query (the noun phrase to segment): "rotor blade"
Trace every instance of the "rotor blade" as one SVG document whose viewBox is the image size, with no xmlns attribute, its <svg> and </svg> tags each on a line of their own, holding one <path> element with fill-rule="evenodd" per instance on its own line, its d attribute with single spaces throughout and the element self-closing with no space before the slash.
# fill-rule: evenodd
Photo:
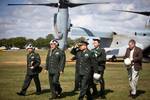
<svg viewBox="0 0 150 100">
<path fill-rule="evenodd" d="M 94 37 L 94 35 L 90 30 L 83 27 L 76 27 L 79 28 L 85 31 L 88 36 Z"/>
<path fill-rule="evenodd" d="M 100 2 L 96 3 L 69 3 L 67 4 L 69 8 L 70 6 L 71 8 L 74 7 L 85 5 L 98 4 L 109 4 L 109 2 Z"/>
<path fill-rule="evenodd" d="M 54 7 L 58 7 L 58 3 L 46 3 L 44 4 L 8 4 L 8 6 L 47 6 Z"/>
<path fill-rule="evenodd" d="M 114 10 L 117 11 L 126 12 L 139 14 L 146 16 L 150 16 L 150 11 L 133 11 L 121 10 Z"/>
</svg>

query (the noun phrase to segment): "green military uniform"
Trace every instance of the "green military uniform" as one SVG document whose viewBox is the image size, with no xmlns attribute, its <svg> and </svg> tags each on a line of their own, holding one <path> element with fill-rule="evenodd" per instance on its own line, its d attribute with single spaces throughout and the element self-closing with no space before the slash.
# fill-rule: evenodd
<svg viewBox="0 0 150 100">
<path fill-rule="evenodd" d="M 106 59 L 106 55 L 105 50 L 100 48 L 101 47 L 98 47 L 91 50 L 93 57 L 94 55 L 95 61 L 94 60 L 95 63 L 94 68 L 94 72 L 97 73 L 101 74 L 101 77 L 99 81 L 101 86 L 101 88 L 100 95 L 104 95 L 105 84 L 103 76 L 105 68 Z"/>
<path fill-rule="evenodd" d="M 38 73 L 39 75 L 39 67 L 41 62 L 40 55 L 39 54 L 34 52 L 33 50 L 32 52 L 27 54 L 27 72 L 24 83 L 22 89 L 20 93 L 23 94 L 25 94 L 27 89 L 29 86 L 32 79 L 34 79 L 34 80 L 36 87 L 36 93 L 40 93 L 41 91 L 41 87 L 39 77 Z M 34 67 L 35 68 L 31 69 L 32 65 Z"/>
<path fill-rule="evenodd" d="M 51 50 L 53 49 L 49 49 L 46 60 L 46 69 L 48 70 L 49 74 L 49 78 L 50 88 L 52 93 L 52 97 L 54 97 L 54 98 L 60 94 L 62 90 L 61 86 L 60 85 L 59 78 L 61 70 L 62 72 L 64 71 L 65 63 L 66 59 L 65 52 L 58 48 L 54 48 L 56 49 Z"/>
<path fill-rule="evenodd" d="M 89 83 L 90 79 L 89 81 L 90 78 L 92 62 L 91 61 L 91 52 L 88 50 L 83 51 L 79 50 L 78 52 L 74 49 L 71 50 L 72 54 L 74 54 L 76 58 L 76 65 L 78 72 L 80 80 L 81 84 L 80 82 L 81 86 L 80 91 L 79 100 L 83 100 L 83 99 L 86 94 L 89 100 L 91 99 L 91 94 L 89 88 Z"/>
</svg>

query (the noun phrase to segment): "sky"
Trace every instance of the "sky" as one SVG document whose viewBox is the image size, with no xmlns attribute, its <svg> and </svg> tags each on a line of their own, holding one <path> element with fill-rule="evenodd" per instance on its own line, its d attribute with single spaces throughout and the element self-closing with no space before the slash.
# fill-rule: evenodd
<svg viewBox="0 0 150 100">
<path fill-rule="evenodd" d="M 150 30 L 145 30 L 144 27 L 148 17 L 141 15 L 129 13 L 114 11 L 115 10 L 125 10 L 146 11 L 150 11 L 150 0 L 104 0 L 103 1 L 107 2 L 106 1 L 110 2 L 110 4 L 106 4 L 100 5 L 99 4 L 82 6 L 74 8 L 70 8 L 69 11 L 70 18 L 73 25 L 74 26 L 78 26 L 87 28 L 92 31 L 103 32 L 111 32 L 113 31 L 121 33 L 126 34 L 126 32 L 133 32 L 138 30 L 143 31 L 150 31 Z M 53 24 L 53 19 L 54 13 L 57 13 L 57 8 L 46 7 L 38 6 L 7 6 L 7 4 L 12 3 L 55 3 L 59 1 L 57 0 L 0 0 L 0 38 L 8 38 L 21 36 L 22 37 L 31 38 L 35 39 L 39 37 L 44 37 L 50 33 L 54 33 Z M 72 2 L 77 3 L 93 2 L 97 2 L 101 1 L 102 3 L 102 0 L 69 0 Z"/>
</svg>

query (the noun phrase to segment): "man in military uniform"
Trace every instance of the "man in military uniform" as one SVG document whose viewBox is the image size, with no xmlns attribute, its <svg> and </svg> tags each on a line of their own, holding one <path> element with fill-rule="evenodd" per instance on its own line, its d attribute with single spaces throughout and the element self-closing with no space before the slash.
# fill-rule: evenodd
<svg viewBox="0 0 150 100">
<path fill-rule="evenodd" d="M 76 91 L 80 90 L 80 82 L 79 71 L 78 67 L 79 69 L 78 65 L 79 65 L 77 60 L 76 59 L 76 53 L 80 51 L 79 46 L 79 44 L 76 44 L 71 51 L 71 55 L 72 53 L 74 55 L 71 60 L 76 60 L 75 71 L 75 80 L 74 84 L 75 82 L 74 87 L 74 91 Z"/>
<path fill-rule="evenodd" d="M 66 59 L 65 52 L 58 48 L 59 44 L 58 41 L 54 40 L 50 41 L 50 50 L 49 48 L 46 60 L 46 70 L 48 70 L 49 76 L 50 90 L 51 88 L 52 97 L 49 99 L 54 99 L 58 97 L 58 95 L 59 97 L 62 91 L 62 88 L 61 88 L 59 80 L 60 74 L 62 74 L 64 71 L 65 63 Z"/>
<path fill-rule="evenodd" d="M 89 85 L 91 70 L 91 65 L 92 67 L 91 62 L 91 53 L 88 49 L 87 47 L 88 43 L 85 41 L 81 41 L 80 46 L 79 44 L 79 49 L 81 50 L 76 50 L 74 47 L 71 52 L 73 53 L 71 54 L 74 54 L 76 58 L 76 65 L 77 67 L 80 80 L 81 87 L 80 88 L 80 94 L 78 99 L 81 100 L 83 100 L 84 96 L 87 95 L 87 99 L 90 100 L 92 99 L 91 94 L 89 89 Z"/>
<path fill-rule="evenodd" d="M 34 48 L 30 43 L 26 48 L 29 53 L 27 55 L 27 72 L 24 82 L 22 89 L 19 93 L 18 91 L 17 94 L 21 96 L 25 96 L 27 89 L 29 86 L 32 79 L 34 79 L 34 80 L 36 87 L 36 94 L 39 95 L 40 95 L 41 91 L 41 87 L 39 77 L 39 68 L 41 61 L 39 54 L 34 52 Z"/>
<path fill-rule="evenodd" d="M 96 65 L 94 67 L 94 73 L 96 73 L 100 74 L 101 78 L 100 76 L 99 80 L 101 87 L 100 94 L 101 98 L 105 98 L 105 91 L 104 93 L 105 88 L 105 84 L 103 76 L 104 74 L 106 59 L 106 55 L 105 50 L 100 47 L 100 39 L 93 39 L 93 41 L 94 49 L 91 50 L 92 54 L 95 58 L 95 61 L 94 61 Z"/>
</svg>

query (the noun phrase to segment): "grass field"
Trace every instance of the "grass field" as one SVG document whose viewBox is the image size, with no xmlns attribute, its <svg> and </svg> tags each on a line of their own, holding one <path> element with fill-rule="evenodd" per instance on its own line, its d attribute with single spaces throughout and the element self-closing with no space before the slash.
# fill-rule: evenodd
<svg viewBox="0 0 150 100">
<path fill-rule="evenodd" d="M 40 75 L 40 78 L 42 90 L 42 94 L 38 96 L 34 94 L 35 90 L 34 82 L 32 82 L 27 92 L 27 96 L 23 97 L 16 95 L 16 92 L 20 90 L 23 83 L 24 78 L 26 71 L 26 52 L 23 50 L 19 51 L 0 51 L 0 100 L 47 100 L 50 96 L 48 77 L 47 73 L 42 72 Z M 120 63 L 107 63 L 106 68 L 105 75 L 104 75 L 106 83 L 106 96 L 107 100 L 132 100 L 132 99 L 128 97 L 129 93 L 129 89 L 127 73 L 127 72 L 124 66 L 123 68 L 123 63 L 119 62 Z M 74 63 L 67 62 L 65 69 L 65 73 L 60 77 L 60 81 L 63 89 L 62 99 L 61 97 L 60 100 L 77 100 L 79 92 L 73 93 L 72 91 L 74 87 Z M 150 63 L 144 63 L 143 65 L 143 69 L 140 73 L 140 77 L 138 85 L 138 92 L 139 96 L 135 99 L 138 100 L 150 100 Z M 42 64 L 44 64 L 47 51 L 37 51 L 41 54 Z M 71 57 L 71 55 L 67 53 L 68 61 Z"/>
</svg>

